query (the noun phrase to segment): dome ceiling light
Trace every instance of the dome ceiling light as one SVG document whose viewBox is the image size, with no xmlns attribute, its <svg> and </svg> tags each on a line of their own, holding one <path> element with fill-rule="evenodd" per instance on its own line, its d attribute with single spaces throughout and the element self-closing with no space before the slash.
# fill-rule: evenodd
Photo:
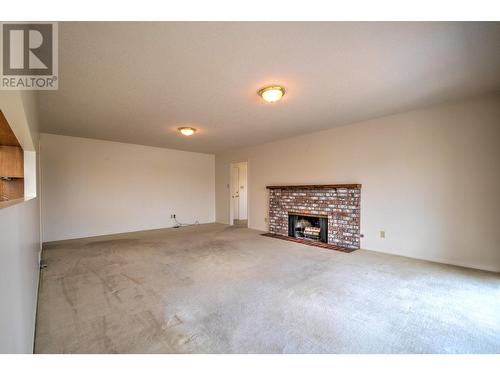
<svg viewBox="0 0 500 375">
<path fill-rule="evenodd" d="M 263 88 L 258 91 L 258 95 L 262 97 L 263 100 L 270 103 L 274 103 L 280 100 L 285 94 L 285 90 L 283 87 L 279 86 L 268 86 Z"/>
<path fill-rule="evenodd" d="M 178 130 L 181 134 L 188 137 L 192 135 L 196 132 L 196 129 L 191 127 L 179 127 Z"/>
</svg>

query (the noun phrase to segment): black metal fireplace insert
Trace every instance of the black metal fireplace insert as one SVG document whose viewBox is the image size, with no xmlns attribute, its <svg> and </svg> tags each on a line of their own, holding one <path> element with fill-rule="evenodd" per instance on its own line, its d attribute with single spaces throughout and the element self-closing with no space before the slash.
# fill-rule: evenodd
<svg viewBox="0 0 500 375">
<path fill-rule="evenodd" d="M 328 243 L 328 220 L 327 216 L 302 214 L 298 213 L 288 213 L 288 236 L 298 238 L 314 241 Z"/>
</svg>

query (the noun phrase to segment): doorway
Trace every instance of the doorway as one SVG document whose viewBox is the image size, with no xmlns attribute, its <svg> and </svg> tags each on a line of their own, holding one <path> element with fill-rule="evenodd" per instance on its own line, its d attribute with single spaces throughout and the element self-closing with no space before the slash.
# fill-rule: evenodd
<svg viewBox="0 0 500 375">
<path fill-rule="evenodd" d="M 248 176 L 248 162 L 239 162 L 235 163 L 231 163 L 230 170 L 230 225 L 236 225 L 242 227 L 248 227 L 248 211 L 247 207 L 248 201 L 248 194 L 247 192 L 248 188 L 247 184 Z"/>
</svg>

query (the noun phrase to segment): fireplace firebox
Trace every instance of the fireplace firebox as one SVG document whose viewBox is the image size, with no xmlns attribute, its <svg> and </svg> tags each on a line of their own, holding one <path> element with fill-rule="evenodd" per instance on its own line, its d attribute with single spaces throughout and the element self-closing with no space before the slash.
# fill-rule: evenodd
<svg viewBox="0 0 500 375">
<path fill-rule="evenodd" d="M 288 213 L 288 236 L 296 238 L 327 243 L 328 241 L 328 217 L 321 215 L 309 215 L 297 213 Z"/>
</svg>

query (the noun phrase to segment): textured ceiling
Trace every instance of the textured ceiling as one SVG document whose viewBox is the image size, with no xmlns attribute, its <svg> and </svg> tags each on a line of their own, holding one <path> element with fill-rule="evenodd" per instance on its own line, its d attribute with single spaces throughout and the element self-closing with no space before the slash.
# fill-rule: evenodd
<svg viewBox="0 0 500 375">
<path fill-rule="evenodd" d="M 41 130 L 45 132 L 211 153 L 260 143 L 442 102 L 500 90 L 500 23 L 435 23 L 309 22 L 261 23 L 244 22 L 220 23 L 69 22 L 59 24 L 59 90 L 39 92 Z M 288 91 L 281 103 L 266 104 L 255 93 L 262 86 L 276 83 L 283 85 Z M 174 130 L 183 124 L 199 128 L 195 136 L 186 139 Z"/>
</svg>

